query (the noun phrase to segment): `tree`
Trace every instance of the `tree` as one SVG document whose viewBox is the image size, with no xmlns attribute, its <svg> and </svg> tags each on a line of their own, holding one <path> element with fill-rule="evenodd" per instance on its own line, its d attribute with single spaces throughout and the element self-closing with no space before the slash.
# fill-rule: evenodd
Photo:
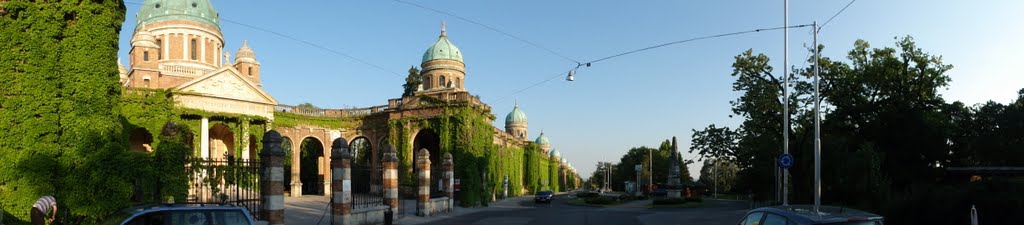
<svg viewBox="0 0 1024 225">
<path fill-rule="evenodd" d="M 701 169 L 700 182 L 708 185 L 709 191 L 716 190 L 721 193 L 728 192 L 732 192 L 732 188 L 736 180 L 736 175 L 740 169 L 735 164 L 730 161 L 722 159 L 708 159 L 705 160 Z"/>
<path fill-rule="evenodd" d="M 320 109 L 319 107 L 311 103 L 307 102 L 303 103 L 302 103 L 296 106 L 297 108 L 314 109 Z"/>
<path fill-rule="evenodd" d="M 422 78 L 419 72 L 419 69 L 412 65 L 408 71 L 408 74 L 405 80 L 405 84 L 403 84 L 403 92 L 402 97 L 411 96 L 417 91 L 419 87 L 422 83 Z"/>
<path fill-rule="evenodd" d="M 0 99 L 0 132 L 5 134 L 0 141 L 0 161 L 5 162 L 0 168 L 0 207 L 15 216 L 13 223 L 29 220 L 27 210 L 40 195 L 53 195 L 58 198 L 62 209 L 69 210 L 71 217 L 69 223 L 95 220 L 128 205 L 132 191 L 133 161 L 129 160 L 119 107 L 121 89 L 118 84 L 117 56 L 118 34 L 124 19 L 125 7 L 121 1 L 49 2 L 15 1 L 4 1 L 0 9 L 0 53 Z"/>
</svg>

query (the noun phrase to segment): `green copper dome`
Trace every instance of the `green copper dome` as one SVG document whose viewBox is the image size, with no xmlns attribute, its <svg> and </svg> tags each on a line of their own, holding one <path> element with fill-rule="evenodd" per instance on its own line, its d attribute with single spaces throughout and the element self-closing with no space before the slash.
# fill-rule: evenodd
<svg viewBox="0 0 1024 225">
<path fill-rule="evenodd" d="M 138 25 L 144 23 L 149 24 L 163 21 L 182 20 L 193 21 L 207 24 L 215 27 L 219 30 L 219 13 L 213 7 L 212 3 L 208 0 L 146 0 L 138 11 L 136 20 Z"/>
<path fill-rule="evenodd" d="M 545 136 L 543 132 L 541 132 L 541 133 L 538 138 L 537 138 L 535 142 L 540 145 L 550 144 L 549 139 Z"/>
<path fill-rule="evenodd" d="M 515 122 L 527 122 L 527 118 L 524 112 L 519 109 L 517 104 L 515 105 L 512 111 L 506 116 L 505 120 L 506 124 L 512 123 Z"/>
<path fill-rule="evenodd" d="M 445 28 L 443 23 L 442 25 L 441 34 L 437 42 L 429 48 L 426 51 L 423 55 L 422 62 L 424 63 L 433 60 L 445 59 L 457 61 L 463 63 L 463 58 L 460 50 L 447 38 Z"/>
<path fill-rule="evenodd" d="M 552 149 L 549 156 L 552 157 L 560 157 L 560 154 L 557 149 Z"/>
</svg>

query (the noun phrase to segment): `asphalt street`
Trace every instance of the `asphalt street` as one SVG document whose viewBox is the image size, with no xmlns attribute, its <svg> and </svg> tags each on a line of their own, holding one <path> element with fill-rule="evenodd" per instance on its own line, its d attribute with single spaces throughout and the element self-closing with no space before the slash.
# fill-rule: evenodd
<svg viewBox="0 0 1024 225">
<path fill-rule="evenodd" d="M 747 211 L 747 206 L 744 202 L 707 200 L 710 204 L 705 206 L 690 208 L 664 208 L 650 209 L 646 207 L 651 201 L 641 201 L 610 207 L 577 206 L 568 204 L 570 198 L 566 195 L 557 195 L 552 204 L 534 204 L 530 198 L 507 199 L 519 207 L 512 207 L 502 210 L 490 210 L 471 213 L 429 222 L 424 224 L 439 224 L 451 225 L 455 224 L 478 225 L 621 225 L 639 224 L 650 225 L 696 224 L 720 224 L 725 225 L 736 224 Z"/>
</svg>

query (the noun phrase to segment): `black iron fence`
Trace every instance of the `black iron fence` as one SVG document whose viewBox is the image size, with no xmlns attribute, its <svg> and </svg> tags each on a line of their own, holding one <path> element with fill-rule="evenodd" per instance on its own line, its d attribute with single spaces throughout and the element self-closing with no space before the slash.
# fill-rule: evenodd
<svg viewBox="0 0 1024 225">
<path fill-rule="evenodd" d="M 361 164 L 352 164 L 351 169 L 352 187 L 352 209 L 375 207 L 384 205 L 383 177 L 382 174 L 383 169 L 382 166 Z"/>
<path fill-rule="evenodd" d="M 233 205 L 247 208 L 256 219 L 260 219 L 261 201 L 259 177 L 262 172 L 258 160 L 238 159 L 194 159 L 185 167 L 189 178 L 189 193 L 183 204 L 212 205 Z"/>
<path fill-rule="evenodd" d="M 446 193 L 444 192 L 443 185 L 444 175 L 444 171 L 443 167 L 439 166 L 432 166 L 430 170 L 430 198 L 446 197 Z"/>
</svg>

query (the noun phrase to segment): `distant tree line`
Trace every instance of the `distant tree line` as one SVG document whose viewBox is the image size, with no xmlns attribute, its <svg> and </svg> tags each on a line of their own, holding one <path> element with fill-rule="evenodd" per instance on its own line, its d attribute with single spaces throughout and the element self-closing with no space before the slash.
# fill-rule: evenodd
<svg viewBox="0 0 1024 225">
<path fill-rule="evenodd" d="M 650 183 L 657 185 L 662 185 L 667 182 L 670 163 L 671 145 L 671 141 L 667 139 L 660 144 L 658 148 L 652 148 L 644 146 L 636 147 L 630 149 L 622 156 L 618 162 L 613 162 L 609 165 L 605 163 L 598 162 L 595 170 L 587 181 L 591 188 L 601 188 L 605 180 L 604 175 L 610 168 L 611 174 L 611 188 L 616 191 L 625 191 L 625 181 L 637 182 L 637 178 L 636 165 L 641 165 L 643 169 L 641 170 L 639 178 L 641 188 Z M 684 160 L 680 153 L 677 157 L 681 175 L 680 180 L 685 184 L 694 180 L 689 174 L 688 165 L 693 163 L 692 160 Z"/>
<path fill-rule="evenodd" d="M 1016 99 L 1008 104 L 992 102 L 970 106 L 957 102 L 949 103 L 938 93 L 952 81 L 946 73 L 954 67 L 943 62 L 941 57 L 924 52 L 910 36 L 896 39 L 895 47 L 873 48 L 865 41 L 858 39 L 843 61 L 820 57 L 822 164 L 822 204 L 850 206 L 884 214 L 888 224 L 968 224 L 970 207 L 975 204 L 985 221 L 1009 221 L 1013 212 L 1024 211 L 1024 182 L 1018 177 L 989 176 L 973 182 L 951 178 L 945 168 L 971 166 L 1023 166 L 1024 160 L 1024 88 Z M 703 157 L 730 161 L 739 168 L 733 191 L 754 194 L 756 200 L 775 200 L 774 160 L 782 152 L 783 76 L 789 76 L 791 89 L 789 109 L 791 121 L 789 147 L 796 161 L 791 170 L 790 203 L 813 203 L 814 134 L 813 55 L 803 68 L 794 68 L 791 74 L 779 74 L 770 66 L 768 57 L 749 50 L 736 56 L 732 76 L 736 78 L 732 89 L 742 95 L 731 103 L 733 115 L 744 119 L 738 127 L 720 127 L 712 124 L 702 130 L 693 130 L 691 151 Z"/>
</svg>

